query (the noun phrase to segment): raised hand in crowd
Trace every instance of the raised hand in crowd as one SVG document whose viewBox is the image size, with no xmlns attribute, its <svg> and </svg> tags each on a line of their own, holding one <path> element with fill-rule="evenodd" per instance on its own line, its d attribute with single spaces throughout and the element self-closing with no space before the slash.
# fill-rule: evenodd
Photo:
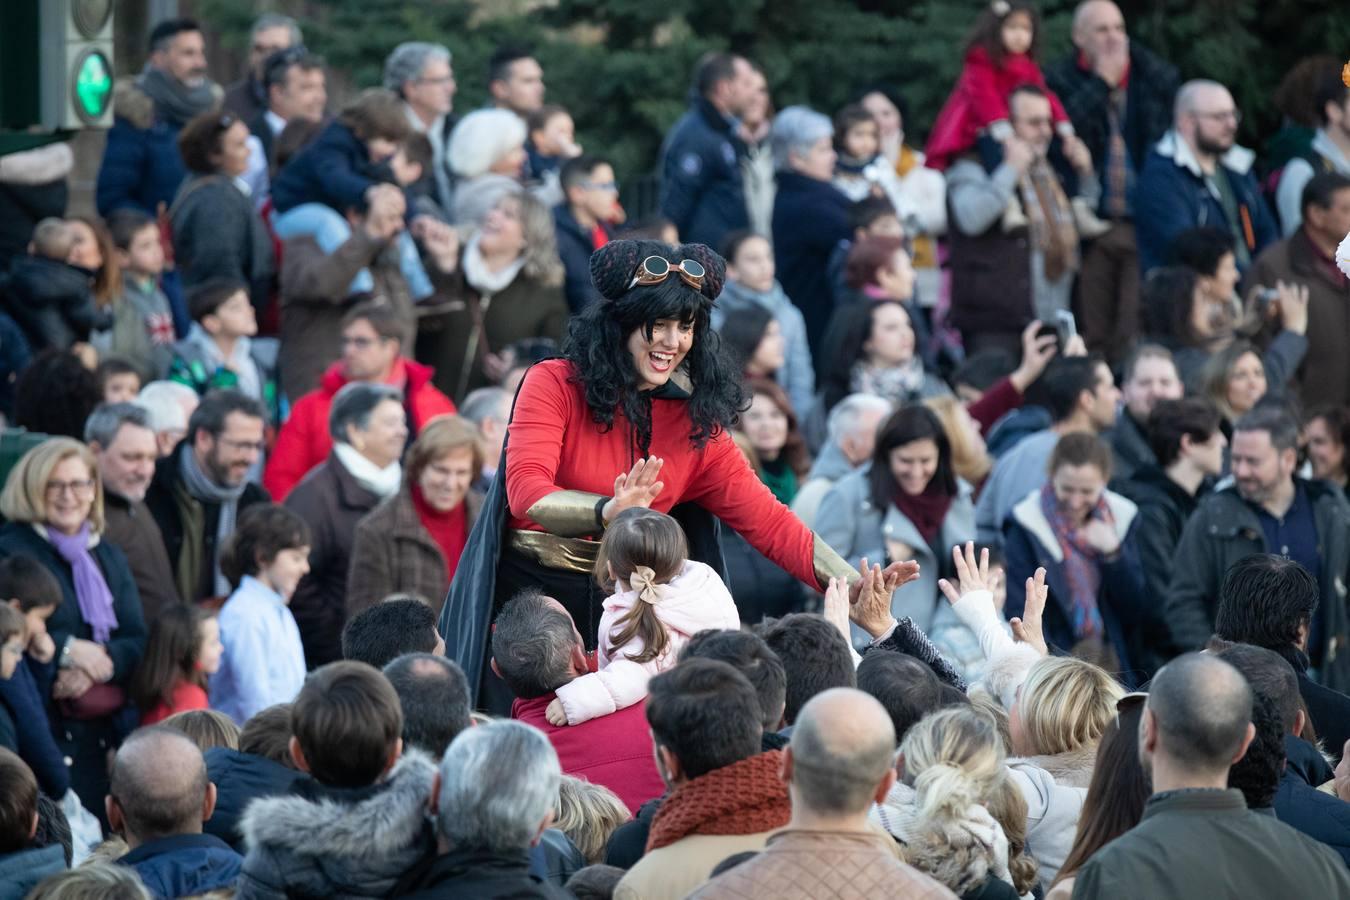
<svg viewBox="0 0 1350 900">
<path fill-rule="evenodd" d="M 952 555 L 958 582 L 955 586 L 947 579 L 940 579 L 938 583 L 943 594 L 951 604 L 957 603 L 962 597 L 977 591 L 987 591 L 992 593 L 995 584 L 989 572 L 989 548 L 982 548 L 977 557 L 974 542 L 953 546 Z"/>
<path fill-rule="evenodd" d="M 415 218 L 411 224 L 412 234 L 426 250 L 439 270 L 447 274 L 455 271 L 458 265 L 460 243 L 458 231 L 451 226 L 428 215 L 422 215 Z"/>
<path fill-rule="evenodd" d="M 402 192 L 392 185 L 380 184 L 372 187 L 366 192 L 367 206 L 363 227 L 370 238 L 379 241 L 389 241 L 402 230 L 404 217 L 406 210 L 406 201 Z"/>
<path fill-rule="evenodd" d="M 664 461 L 656 456 L 637 460 L 628 473 L 622 473 L 615 479 L 614 496 L 603 506 L 602 515 L 605 522 L 611 522 L 623 510 L 633 507 L 649 507 L 664 487 L 664 483 L 657 479 Z"/>
<path fill-rule="evenodd" d="M 1042 628 L 1042 617 L 1048 597 L 1048 588 L 1045 583 L 1046 570 L 1042 567 L 1036 569 L 1033 577 L 1028 578 L 1025 585 L 1026 595 L 1023 616 L 1011 618 L 1010 623 L 1015 640 L 1030 646 L 1043 656 L 1049 656 L 1049 651 L 1044 639 Z"/>
<path fill-rule="evenodd" d="M 1308 328 L 1309 314 L 1309 288 L 1303 284 L 1291 284 L 1277 280 L 1276 287 L 1280 323 L 1283 329 L 1298 334 L 1305 334 Z"/>
<path fill-rule="evenodd" d="M 1008 377 L 1019 393 L 1024 393 L 1027 389 L 1042 373 L 1058 351 L 1058 344 L 1055 334 L 1040 334 L 1042 321 L 1033 319 L 1024 329 L 1021 335 L 1022 355 L 1020 365 Z"/>
<path fill-rule="evenodd" d="M 893 563 L 884 570 L 879 564 L 869 566 L 868 559 L 862 558 L 859 568 L 860 578 L 849 586 L 848 595 L 849 619 L 874 638 L 879 638 L 895 627 L 896 621 L 891 611 L 891 597 L 896 589 L 919 578 L 919 564 L 915 561 Z"/>
<path fill-rule="evenodd" d="M 1010 136 L 1003 143 L 1004 163 L 1019 175 L 1025 174 L 1036 159 L 1036 151 L 1030 144 L 1014 136 Z"/>
</svg>

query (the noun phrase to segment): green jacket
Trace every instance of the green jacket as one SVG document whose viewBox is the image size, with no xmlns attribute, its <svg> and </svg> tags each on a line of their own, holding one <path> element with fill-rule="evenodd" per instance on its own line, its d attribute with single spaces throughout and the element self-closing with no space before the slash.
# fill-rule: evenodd
<svg viewBox="0 0 1350 900">
<path fill-rule="evenodd" d="M 212 389 L 239 389 L 239 378 L 235 372 L 218 364 L 196 341 L 185 339 L 174 344 L 174 355 L 168 371 L 168 380 L 186 385 L 202 396 Z M 284 419 L 277 375 L 278 341 L 274 338 L 254 338 L 250 340 L 249 355 L 258 371 L 261 390 L 260 400 L 267 412 L 269 424 L 276 425 Z"/>
<path fill-rule="evenodd" d="M 1166 602 L 1167 618 L 1175 651 L 1199 650 L 1213 633 L 1222 582 L 1230 566 L 1250 554 L 1273 552 L 1266 544 L 1264 532 L 1254 510 L 1240 496 L 1233 485 L 1212 494 L 1203 500 L 1187 523 L 1175 551 L 1173 573 Z M 1347 611 L 1347 574 L 1350 569 L 1350 504 L 1338 490 L 1323 482 L 1298 480 L 1307 492 L 1314 511 L 1323 571 L 1315 573 L 1321 589 L 1320 607 L 1323 617 L 1323 639 L 1321 646 L 1308 648 L 1313 665 L 1319 672 L 1318 682 L 1341 693 L 1350 690 L 1350 652 L 1345 652 L 1350 633 Z"/>
<path fill-rule="evenodd" d="M 1243 900 L 1247 898 L 1350 898 L 1350 872 L 1337 852 L 1274 818 L 1249 811 L 1240 790 L 1188 789 L 1156 794 L 1148 800 L 1140 824 L 1098 851 L 1077 873 L 1072 900 L 1117 900 L 1121 898 L 1147 898 L 1151 900 Z"/>
</svg>

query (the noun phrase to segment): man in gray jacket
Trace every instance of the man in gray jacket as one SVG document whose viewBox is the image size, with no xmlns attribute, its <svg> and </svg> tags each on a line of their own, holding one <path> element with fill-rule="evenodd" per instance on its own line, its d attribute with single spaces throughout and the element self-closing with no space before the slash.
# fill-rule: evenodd
<svg viewBox="0 0 1350 900">
<path fill-rule="evenodd" d="M 1254 735 L 1251 691 L 1242 675 L 1228 663 L 1210 655 L 1188 654 L 1163 667 L 1152 682 L 1139 733 L 1140 763 L 1151 776 L 1153 791 L 1138 825 L 1094 854 L 1078 872 L 1072 893 L 1075 900 L 1126 897 L 1171 898 L 1306 897 L 1350 897 L 1350 872 L 1336 852 L 1275 819 L 1249 810 L 1240 791 L 1227 788 L 1230 767 L 1246 753 Z"/>
<path fill-rule="evenodd" d="M 1350 655 L 1337 653 L 1350 635 L 1346 607 L 1346 580 L 1350 562 L 1350 505 L 1339 490 L 1323 482 L 1296 478 L 1298 425 L 1286 409 L 1275 406 L 1260 406 L 1237 421 L 1231 447 L 1231 465 L 1234 483 L 1206 497 L 1189 520 L 1176 550 L 1173 574 L 1165 604 L 1175 650 L 1192 650 L 1202 647 L 1213 632 L 1224 575 L 1234 563 L 1254 553 L 1272 553 L 1292 559 L 1317 576 L 1322 599 L 1311 620 L 1306 646 L 1317 681 L 1340 692 L 1350 687 Z"/>
</svg>

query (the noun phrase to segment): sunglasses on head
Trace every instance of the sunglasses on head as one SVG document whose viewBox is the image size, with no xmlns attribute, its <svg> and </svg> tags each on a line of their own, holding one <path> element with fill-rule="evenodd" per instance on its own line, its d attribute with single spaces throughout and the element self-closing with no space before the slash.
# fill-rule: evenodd
<svg viewBox="0 0 1350 900">
<path fill-rule="evenodd" d="M 678 272 L 680 278 L 690 287 L 696 290 L 701 290 L 706 271 L 702 265 L 695 261 L 686 259 L 675 265 L 664 258 L 653 255 L 643 260 L 629 286 L 631 288 L 640 285 L 653 285 L 662 283 L 674 272 Z"/>
</svg>

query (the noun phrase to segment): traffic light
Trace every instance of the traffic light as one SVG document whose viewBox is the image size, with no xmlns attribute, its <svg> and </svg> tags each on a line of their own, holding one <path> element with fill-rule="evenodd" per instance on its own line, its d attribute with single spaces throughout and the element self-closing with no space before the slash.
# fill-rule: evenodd
<svg viewBox="0 0 1350 900">
<path fill-rule="evenodd" d="M 113 0 L 45 0 L 41 3 L 40 42 L 40 123 L 45 129 L 68 129 L 91 127 L 109 127 L 112 121 L 113 77 Z"/>
<path fill-rule="evenodd" d="M 40 132 L 111 126 L 114 83 L 113 18 L 114 0 L 0 0 L 0 129 Z"/>
</svg>

